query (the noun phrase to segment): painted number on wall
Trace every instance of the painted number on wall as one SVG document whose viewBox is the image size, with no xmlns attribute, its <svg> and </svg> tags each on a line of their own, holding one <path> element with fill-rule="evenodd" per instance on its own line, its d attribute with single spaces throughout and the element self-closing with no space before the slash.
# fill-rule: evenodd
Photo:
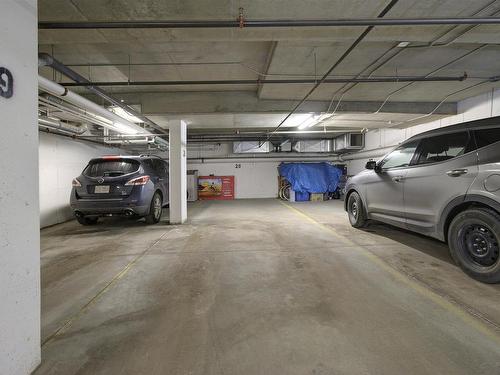
<svg viewBox="0 0 500 375">
<path fill-rule="evenodd" d="M 241 168 L 241 164 L 235 164 L 235 168 L 237 169 Z"/>
<path fill-rule="evenodd" d="M 7 68 L 1 67 L 0 68 L 0 96 L 6 98 L 10 98 L 13 96 L 14 90 L 14 80 L 12 74 Z"/>
</svg>

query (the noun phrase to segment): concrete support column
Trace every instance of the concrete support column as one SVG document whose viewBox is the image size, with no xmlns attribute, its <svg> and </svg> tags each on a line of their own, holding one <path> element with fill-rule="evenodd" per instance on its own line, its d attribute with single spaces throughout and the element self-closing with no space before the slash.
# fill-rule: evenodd
<svg viewBox="0 0 500 375">
<path fill-rule="evenodd" d="M 170 165 L 169 176 L 169 192 L 170 214 L 170 224 L 181 224 L 185 222 L 187 218 L 187 167 L 186 163 L 187 147 L 187 127 L 185 122 L 181 120 L 173 120 L 169 122 L 169 161 Z"/>
<path fill-rule="evenodd" d="M 38 171 L 37 76 L 37 0 L 0 0 L 0 174 L 1 178 L 0 187 L 0 374 L 19 375 L 30 374 L 40 362 L 40 269 Z"/>
</svg>

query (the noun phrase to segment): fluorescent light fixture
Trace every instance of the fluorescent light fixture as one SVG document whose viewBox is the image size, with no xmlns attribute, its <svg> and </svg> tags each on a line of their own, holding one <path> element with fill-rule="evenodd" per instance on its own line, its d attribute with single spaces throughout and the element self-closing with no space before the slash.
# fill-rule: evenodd
<svg viewBox="0 0 500 375">
<path fill-rule="evenodd" d="M 117 115 L 128 121 L 135 123 L 142 123 L 143 121 L 137 117 L 130 114 L 127 111 L 120 107 L 114 106 L 112 106 L 108 109 Z"/>
<path fill-rule="evenodd" d="M 116 130 L 121 133 L 133 135 L 138 133 L 138 131 L 126 125 L 121 123 L 115 122 L 113 125 Z"/>
<path fill-rule="evenodd" d="M 307 119 L 298 126 L 298 129 L 301 130 L 312 127 L 313 126 L 319 121 L 320 117 L 320 115 L 313 115 Z"/>
<path fill-rule="evenodd" d="M 305 121 L 310 118 L 311 118 L 312 114 L 308 113 L 304 113 L 306 114 L 294 114 L 287 119 L 285 123 L 285 126 L 295 127 L 300 125 Z"/>
</svg>

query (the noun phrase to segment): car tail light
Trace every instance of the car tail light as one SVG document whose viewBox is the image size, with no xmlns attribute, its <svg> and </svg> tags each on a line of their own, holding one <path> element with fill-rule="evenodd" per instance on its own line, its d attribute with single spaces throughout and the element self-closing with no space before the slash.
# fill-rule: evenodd
<svg viewBox="0 0 500 375">
<path fill-rule="evenodd" d="M 74 180 L 73 178 L 72 185 L 74 187 L 81 187 L 81 183 L 75 178 Z"/>
<path fill-rule="evenodd" d="M 128 186 L 141 185 L 145 185 L 150 179 L 151 178 L 147 175 L 145 175 L 128 181 L 125 185 Z"/>
</svg>

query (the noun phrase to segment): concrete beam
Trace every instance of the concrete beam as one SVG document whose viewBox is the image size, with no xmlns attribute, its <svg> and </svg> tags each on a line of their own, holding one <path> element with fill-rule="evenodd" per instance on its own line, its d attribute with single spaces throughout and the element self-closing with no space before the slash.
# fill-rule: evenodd
<svg viewBox="0 0 500 375">
<path fill-rule="evenodd" d="M 272 63 L 273 58 L 275 53 L 278 42 L 272 42 L 267 56 L 264 70 L 264 74 L 268 74 L 269 73 L 269 69 Z M 258 98 L 261 98 L 262 88 L 263 90 L 263 84 L 259 84 L 258 86 L 257 93 Z M 259 79 L 265 80 L 266 79 L 265 75 L 264 77 L 259 76 Z"/>
<path fill-rule="evenodd" d="M 147 115 L 213 113 L 281 113 L 289 111 L 295 105 L 297 101 L 289 100 L 259 99 L 254 92 L 175 92 L 123 94 L 119 95 L 128 103 L 135 104 L 141 104 L 143 113 Z M 440 103 L 434 102 L 397 102 L 389 101 L 382 108 L 381 113 L 409 113 L 424 114 L 432 112 Z M 339 106 L 337 112 L 371 113 L 377 111 L 383 103 L 378 101 L 344 101 Z M 325 112 L 328 108 L 331 101 L 307 101 L 296 113 Z M 434 114 L 453 115 L 457 113 L 457 103 L 451 102 L 442 104 Z"/>
</svg>

